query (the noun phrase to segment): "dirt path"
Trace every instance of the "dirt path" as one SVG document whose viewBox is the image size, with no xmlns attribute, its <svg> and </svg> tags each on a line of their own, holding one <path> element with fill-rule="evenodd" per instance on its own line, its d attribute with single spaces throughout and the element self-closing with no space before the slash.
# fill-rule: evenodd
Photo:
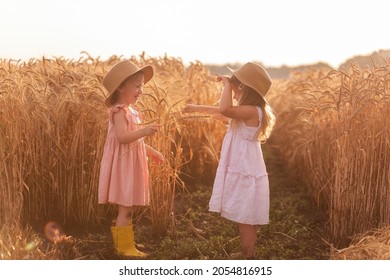
<svg viewBox="0 0 390 280">
<path fill-rule="evenodd" d="M 302 184 L 288 177 L 280 160 L 266 145 L 263 149 L 269 175 L 271 196 L 270 224 L 260 228 L 256 253 L 258 259 L 277 259 L 282 260 L 297 259 L 313 260 L 328 259 L 329 246 L 327 242 L 327 231 L 325 217 L 311 200 Z M 208 212 L 208 204 L 211 193 L 212 183 L 206 184 L 196 184 L 190 188 L 188 196 L 183 197 L 181 202 L 177 203 L 183 207 L 181 212 L 186 214 L 178 214 L 176 221 L 175 233 L 168 236 L 156 246 L 152 258 L 197 259 L 232 259 L 235 252 L 240 251 L 240 244 L 237 226 L 233 223 L 222 218 L 217 214 Z"/>
<path fill-rule="evenodd" d="M 270 214 L 270 224 L 260 228 L 256 250 L 257 259 L 286 260 L 302 259 L 307 260 L 312 259 L 317 260 L 329 258 L 328 254 L 329 246 L 326 241 L 327 231 L 325 218 L 312 202 L 302 184 L 288 177 L 280 160 L 268 147 L 264 146 L 264 153 L 270 180 L 271 203 Z M 241 250 L 237 225 L 221 217 L 217 214 L 208 212 L 208 204 L 211 194 L 212 182 L 206 183 L 193 182 L 176 200 L 174 222 L 170 227 L 166 236 L 157 239 L 151 232 L 151 225 L 146 215 L 136 225 L 136 241 L 143 245 L 143 250 L 151 253 L 146 259 L 179 259 L 240 259 L 235 253 Z M 87 259 L 123 259 L 125 258 L 114 254 L 109 226 L 85 237 L 80 236 L 78 249 L 80 255 Z"/>
<path fill-rule="evenodd" d="M 327 242 L 327 236 L 326 217 L 317 207 L 313 202 L 303 184 L 289 177 L 285 171 L 284 165 L 270 147 L 264 146 L 264 151 L 267 168 L 269 174 L 271 198 L 270 219 L 270 223 L 263 231 L 263 239 L 266 247 L 262 250 L 264 259 L 329 259 L 329 246 Z"/>
</svg>

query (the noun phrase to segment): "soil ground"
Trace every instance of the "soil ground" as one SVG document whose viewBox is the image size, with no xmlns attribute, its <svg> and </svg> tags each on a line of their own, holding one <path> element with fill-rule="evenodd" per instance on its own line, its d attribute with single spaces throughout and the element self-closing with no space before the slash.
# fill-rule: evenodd
<svg viewBox="0 0 390 280">
<path fill-rule="evenodd" d="M 330 247 L 327 241 L 328 232 L 326 220 L 324 215 L 311 200 L 303 184 L 289 177 L 284 171 L 284 167 L 280 160 L 266 145 L 264 151 L 270 183 L 271 202 L 270 215 L 270 224 L 259 227 L 256 249 L 256 259 L 283 260 L 314 260 L 329 259 L 329 253 Z M 172 260 L 181 259 L 243 259 L 240 255 L 240 243 L 237 225 L 221 217 L 217 214 L 208 212 L 208 202 L 211 194 L 212 182 L 207 184 L 194 181 L 187 186 L 186 192 L 179 194 L 176 200 L 174 219 L 165 236 L 158 238 L 152 235 L 150 222 L 145 218 L 139 219 L 135 226 L 135 237 L 140 249 L 149 253 L 148 259 Z M 109 224 L 105 227 L 91 233 L 75 234 L 71 245 L 67 248 L 62 248 L 56 258 L 77 259 L 127 259 L 114 253 Z"/>
</svg>

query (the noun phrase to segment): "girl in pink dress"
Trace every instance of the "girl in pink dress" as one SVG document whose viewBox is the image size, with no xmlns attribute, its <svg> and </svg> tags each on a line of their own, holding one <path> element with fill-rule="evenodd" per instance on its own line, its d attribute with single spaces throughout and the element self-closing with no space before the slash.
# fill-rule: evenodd
<svg viewBox="0 0 390 280">
<path fill-rule="evenodd" d="M 159 126 L 154 124 L 145 127 L 141 126 L 141 118 L 138 112 L 132 107 L 142 95 L 142 88 L 153 76 L 153 68 L 149 66 L 139 68 L 129 60 L 125 60 L 114 65 L 106 74 L 103 83 L 109 94 L 105 102 L 109 110 L 109 120 L 107 137 L 104 148 L 101 164 L 99 181 L 98 200 L 100 204 L 112 203 L 118 205 L 118 215 L 116 221 L 116 225 L 111 228 L 116 251 L 127 256 L 143 257 L 147 255 L 137 250 L 134 243 L 134 233 L 131 218 L 131 211 L 133 206 L 144 206 L 149 205 L 149 177 L 147 161 L 148 156 L 161 163 L 164 159 L 162 154 L 144 143 L 143 138 L 151 136 L 158 131 Z"/>
<path fill-rule="evenodd" d="M 228 129 L 223 141 L 219 163 L 213 187 L 212 195 L 209 204 L 209 211 L 221 213 L 222 217 L 238 223 L 243 257 L 248 258 L 254 258 L 257 235 L 257 225 L 269 224 L 269 184 L 268 177 L 260 143 L 265 141 L 269 137 L 274 124 L 275 118 L 269 105 L 265 98 L 270 88 L 272 82 L 268 74 L 262 66 L 250 62 L 244 65 L 236 71 L 229 69 L 232 73 L 231 77 L 222 76 L 216 79 L 224 83 L 219 107 L 199 105 L 187 105 L 184 109 L 184 113 L 199 112 L 212 115 L 217 119 L 229 121 Z M 237 104 L 233 105 L 233 98 L 237 100 Z"/>
</svg>

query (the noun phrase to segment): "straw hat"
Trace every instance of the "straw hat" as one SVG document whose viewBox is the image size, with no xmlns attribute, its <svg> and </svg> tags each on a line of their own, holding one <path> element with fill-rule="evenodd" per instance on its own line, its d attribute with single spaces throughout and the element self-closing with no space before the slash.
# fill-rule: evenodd
<svg viewBox="0 0 390 280">
<path fill-rule="evenodd" d="M 264 68 L 259 65 L 252 62 L 248 62 L 236 70 L 234 70 L 228 67 L 228 68 L 232 73 L 239 81 L 252 88 L 258 93 L 260 94 L 263 99 L 267 102 L 265 98 L 272 84 L 272 81 L 269 75 Z"/>
<path fill-rule="evenodd" d="M 105 101 L 105 105 L 110 108 L 112 95 L 115 91 L 121 84 L 125 80 L 132 75 L 142 71 L 144 75 L 144 85 L 153 77 L 153 68 L 148 65 L 140 68 L 133 63 L 129 60 L 125 60 L 115 64 L 112 68 L 108 71 L 103 80 L 103 86 L 105 87 L 109 94 Z"/>
</svg>

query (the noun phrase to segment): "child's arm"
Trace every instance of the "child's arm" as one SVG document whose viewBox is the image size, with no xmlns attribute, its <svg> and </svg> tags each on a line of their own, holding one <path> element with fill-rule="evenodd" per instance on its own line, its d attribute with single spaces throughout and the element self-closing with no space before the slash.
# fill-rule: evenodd
<svg viewBox="0 0 390 280">
<path fill-rule="evenodd" d="M 223 83 L 224 85 L 221 96 L 219 107 L 221 114 L 226 115 L 226 114 L 230 115 L 233 108 L 232 88 L 232 86 L 229 78 L 225 77 L 220 77 L 220 79 Z"/>
<path fill-rule="evenodd" d="M 157 132 L 158 131 L 160 126 L 158 125 L 152 124 L 145 127 L 144 128 L 132 131 L 128 131 L 127 128 L 127 124 L 125 112 L 124 110 L 120 110 L 114 114 L 113 117 L 114 124 L 115 134 L 120 144 L 127 144 L 135 141 L 143 137 L 150 136 Z"/>
<path fill-rule="evenodd" d="M 232 86 L 229 77 L 220 77 L 220 80 L 223 81 L 224 85 L 219 106 L 219 109 L 222 115 L 229 118 L 234 119 L 248 120 L 253 119 L 257 119 L 258 117 L 257 108 L 256 110 L 255 106 L 247 105 L 233 106 L 232 90 Z"/>
<path fill-rule="evenodd" d="M 211 115 L 213 118 L 224 121 L 229 121 L 229 118 L 226 117 L 221 114 L 219 107 L 213 106 L 200 105 L 188 104 L 183 108 L 183 112 L 186 113 L 203 113 L 209 115 Z"/>
<path fill-rule="evenodd" d="M 145 145 L 146 149 L 147 156 L 153 158 L 154 162 L 156 163 L 160 163 L 164 161 L 164 156 L 159 152 L 148 145 Z"/>
</svg>

